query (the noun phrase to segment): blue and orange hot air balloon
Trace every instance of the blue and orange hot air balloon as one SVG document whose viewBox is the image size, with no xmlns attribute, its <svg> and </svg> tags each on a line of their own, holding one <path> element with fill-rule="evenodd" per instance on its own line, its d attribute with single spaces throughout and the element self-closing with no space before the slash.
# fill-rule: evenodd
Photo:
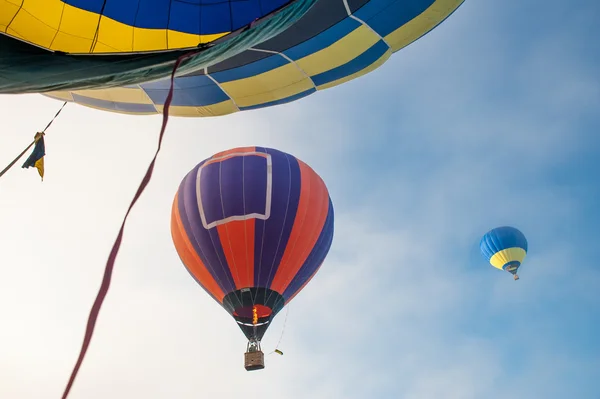
<svg viewBox="0 0 600 399">
<path fill-rule="evenodd" d="M 260 348 L 260 342 L 274 317 L 313 277 L 325 259 L 332 243 L 334 231 L 334 210 L 325 183 L 308 165 L 291 155 L 274 149 L 259 147 L 243 147 L 218 153 L 198 164 L 182 181 L 175 197 L 172 210 L 171 229 L 174 244 L 181 259 L 188 271 L 209 295 L 231 314 L 249 341 L 245 361 L 246 370 L 264 369 L 264 356 Z"/>
<path fill-rule="evenodd" d="M 503 226 L 491 230 L 484 235 L 480 242 L 480 249 L 483 255 L 490 263 L 495 268 L 506 271 L 514 275 L 514 281 L 519 279 L 517 272 L 525 258 L 528 250 L 528 243 L 526 238 L 521 231 L 513 227 L 507 226 Z"/>
</svg>

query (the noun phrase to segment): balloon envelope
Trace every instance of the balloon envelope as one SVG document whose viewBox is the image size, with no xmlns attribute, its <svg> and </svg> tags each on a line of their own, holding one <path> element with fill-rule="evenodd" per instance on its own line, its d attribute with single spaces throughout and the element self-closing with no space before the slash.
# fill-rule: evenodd
<svg viewBox="0 0 600 399">
<path fill-rule="evenodd" d="M 170 115 L 196 117 L 220 116 L 236 112 L 278 105 L 300 99 L 316 92 L 348 82 L 376 69 L 388 60 L 391 55 L 418 39 L 437 26 L 458 8 L 465 0 L 318 0 L 295 24 L 269 39 L 245 49 L 241 53 L 198 70 L 177 77 Z M 108 111 L 140 115 L 161 113 L 169 88 L 170 80 L 164 79 L 151 82 L 103 90 L 67 91 L 55 91 L 48 93 L 50 97 Z"/>
<path fill-rule="evenodd" d="M 171 232 L 176 249 L 186 268 L 207 293 L 232 315 L 249 340 L 260 340 L 274 317 L 313 277 L 323 262 L 332 244 L 334 229 L 334 215 L 332 203 L 324 182 L 310 167 L 290 154 L 264 147 L 244 147 L 221 152 L 200 163 L 182 180 L 172 206 Z"/>
<path fill-rule="evenodd" d="M 514 275 L 516 274 L 528 251 L 528 243 L 526 238 L 521 231 L 513 227 L 507 226 L 503 226 L 491 230 L 484 235 L 480 242 L 480 248 L 483 255 L 490 263 L 494 267 L 498 269 L 507 271 Z"/>
</svg>

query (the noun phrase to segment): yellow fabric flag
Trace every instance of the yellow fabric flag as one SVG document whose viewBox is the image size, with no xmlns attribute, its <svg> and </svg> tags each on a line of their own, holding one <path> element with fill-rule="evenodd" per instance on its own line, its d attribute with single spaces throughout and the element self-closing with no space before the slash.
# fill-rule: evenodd
<svg viewBox="0 0 600 399">
<path fill-rule="evenodd" d="M 22 167 L 25 168 L 34 167 L 37 169 L 40 176 L 43 181 L 44 173 L 44 162 L 45 150 L 44 133 L 38 132 L 35 136 L 35 146 L 31 154 L 24 163 Z"/>
</svg>

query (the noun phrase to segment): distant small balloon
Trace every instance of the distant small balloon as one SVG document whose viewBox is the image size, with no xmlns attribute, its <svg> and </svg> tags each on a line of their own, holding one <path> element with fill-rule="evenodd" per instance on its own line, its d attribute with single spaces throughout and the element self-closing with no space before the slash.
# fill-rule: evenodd
<svg viewBox="0 0 600 399">
<path fill-rule="evenodd" d="M 524 234 L 516 228 L 508 226 L 503 226 L 491 230 L 484 235 L 480 242 L 480 249 L 483 255 L 493 267 L 513 274 L 515 280 L 519 279 L 517 272 L 525 258 L 528 250 L 528 243 Z"/>
</svg>

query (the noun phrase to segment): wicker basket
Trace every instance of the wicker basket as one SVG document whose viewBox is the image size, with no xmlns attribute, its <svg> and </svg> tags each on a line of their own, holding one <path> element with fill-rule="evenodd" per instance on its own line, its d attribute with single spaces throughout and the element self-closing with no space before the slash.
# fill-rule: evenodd
<svg viewBox="0 0 600 399">
<path fill-rule="evenodd" d="M 245 352 L 245 369 L 248 371 L 258 370 L 264 368 L 264 353 L 261 351 L 255 351 L 251 352 Z"/>
</svg>

